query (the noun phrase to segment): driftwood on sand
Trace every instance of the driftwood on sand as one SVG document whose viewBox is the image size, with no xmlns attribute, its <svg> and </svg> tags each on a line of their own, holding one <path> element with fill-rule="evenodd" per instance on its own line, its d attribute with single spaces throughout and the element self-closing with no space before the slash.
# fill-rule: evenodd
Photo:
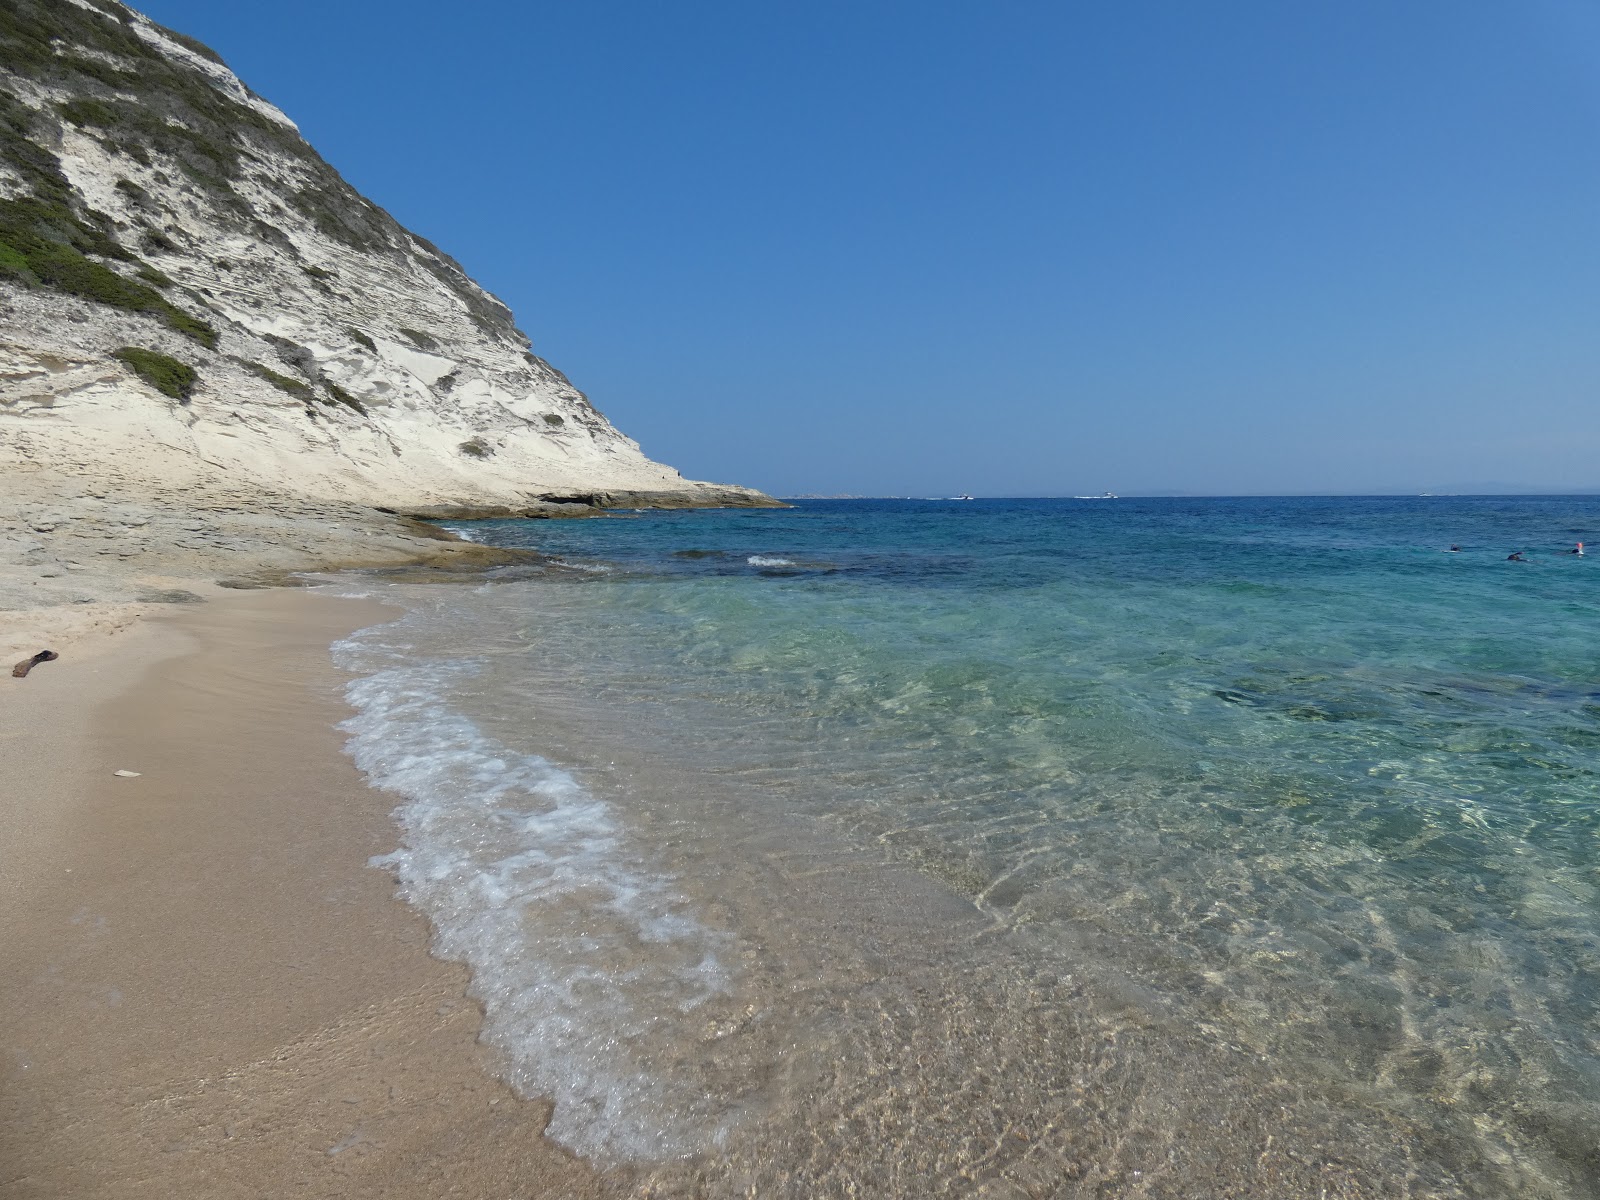
<svg viewBox="0 0 1600 1200">
<path fill-rule="evenodd" d="M 25 677 L 33 667 L 41 663 L 54 660 L 59 657 L 58 653 L 50 650 L 44 650 L 16 664 L 12 670 L 12 676 L 19 678 Z"/>
</svg>

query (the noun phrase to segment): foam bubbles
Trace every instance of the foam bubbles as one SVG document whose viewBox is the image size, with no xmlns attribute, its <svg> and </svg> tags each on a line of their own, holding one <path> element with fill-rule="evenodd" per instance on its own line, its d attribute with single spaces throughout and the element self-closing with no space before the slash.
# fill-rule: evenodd
<svg viewBox="0 0 1600 1200">
<path fill-rule="evenodd" d="M 349 752 L 374 785 L 398 794 L 402 847 L 371 863 L 394 871 L 402 897 L 422 910 L 434 924 L 434 954 L 469 965 L 472 992 L 486 1008 L 482 1039 L 503 1054 L 504 1072 L 520 1093 L 555 1099 L 550 1136 L 602 1162 L 655 1160 L 692 1152 L 720 1136 L 723 1122 L 691 1075 L 655 1069 L 662 1048 L 684 1038 L 697 1008 L 731 987 L 723 962 L 728 936 L 705 927 L 664 877 L 628 841 L 612 808 L 567 772 L 541 757 L 512 750 L 485 735 L 446 701 L 449 691 L 480 672 L 473 661 L 406 662 L 403 646 L 382 644 L 384 626 L 355 635 L 335 648 L 341 666 L 377 672 L 351 683 L 346 694 L 359 713 L 345 723 Z"/>
<path fill-rule="evenodd" d="M 573 561 L 563 558 L 556 558 L 551 560 L 553 565 L 570 570 L 591 574 L 608 574 L 613 573 L 615 569 L 611 564 L 600 562 Z"/>
</svg>

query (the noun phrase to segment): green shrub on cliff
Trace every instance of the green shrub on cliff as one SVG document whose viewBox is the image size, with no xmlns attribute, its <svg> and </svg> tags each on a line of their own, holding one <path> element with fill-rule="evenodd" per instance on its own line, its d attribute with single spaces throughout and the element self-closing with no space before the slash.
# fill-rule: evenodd
<svg viewBox="0 0 1600 1200">
<path fill-rule="evenodd" d="M 260 363 L 239 359 L 235 359 L 251 372 L 305 404 L 308 415 L 315 417 L 314 404 L 341 405 L 363 416 L 367 416 L 367 410 L 360 400 L 338 385 L 326 380 L 321 383 L 327 394 L 321 394 L 309 383 L 280 373 Z"/>
<path fill-rule="evenodd" d="M 163 302 L 161 311 L 166 323 L 176 331 L 211 349 L 215 349 L 218 342 L 218 332 L 209 323 L 167 303 Z"/>
<path fill-rule="evenodd" d="M 18 279 L 24 277 L 29 271 L 27 258 L 19 252 L 0 241 L 0 278 Z"/>
<path fill-rule="evenodd" d="M 409 256 L 460 299 L 476 324 L 492 333 L 515 332 L 508 310 L 473 285 L 454 261 L 425 240 L 401 229 L 391 217 L 353 190 L 289 125 L 218 84 L 184 55 L 171 56 L 136 32 L 133 13 L 111 0 L 0 0 L 0 79 L 13 76 L 41 85 L 62 102 L 37 112 L 38 134 L 0 147 L 0 157 L 14 173 L 21 164 L 25 189 L 38 198 L 64 203 L 78 213 L 87 206 L 55 169 L 46 180 L 27 168 L 30 161 L 56 162 L 44 147 L 58 144 L 61 127 L 73 124 L 114 153 L 162 174 L 181 172 L 222 222 L 285 247 L 289 244 L 267 215 L 281 204 L 347 247 L 366 252 L 398 252 Z M 253 172 L 256 182 L 276 191 L 275 201 L 263 206 L 235 189 L 250 164 L 292 164 L 292 171 Z M 166 37 L 212 63 L 221 63 L 214 51 L 183 34 L 156 26 Z M 158 247 L 172 254 L 178 247 L 157 242 Z"/>
<path fill-rule="evenodd" d="M 170 303 L 147 283 L 130 279 L 89 258 L 76 247 L 47 235 L 58 230 L 59 215 L 37 201 L 0 201 L 0 274 L 23 285 L 41 286 L 126 311 L 154 315 L 174 330 L 209 348 L 215 348 L 219 336 L 213 326 Z"/>
<path fill-rule="evenodd" d="M 279 389 L 308 404 L 316 398 L 313 390 L 309 384 L 277 372 L 259 363 L 245 361 L 244 365 L 255 374 Z"/>
<path fill-rule="evenodd" d="M 187 402 L 198 379 L 197 372 L 192 366 L 153 350 L 131 347 L 123 347 L 113 352 L 112 356 L 127 365 L 136 375 L 167 396 Z"/>
<path fill-rule="evenodd" d="M 338 385 L 325 380 L 324 385 L 329 396 L 332 400 L 349 408 L 363 416 L 367 416 L 367 410 L 364 404 L 349 392 Z"/>
<path fill-rule="evenodd" d="M 73 193 L 56 156 L 33 139 L 35 116 L 11 94 L 0 91 L 0 156 L 22 179 L 32 194 L 0 200 L 0 277 L 27 286 L 42 286 L 127 311 L 147 313 L 162 319 L 169 327 L 212 349 L 218 343 L 216 330 L 206 322 L 174 306 L 147 284 L 128 278 L 86 256 L 136 263 L 140 260 L 115 240 L 111 219 L 94 209 L 75 210 Z"/>
</svg>

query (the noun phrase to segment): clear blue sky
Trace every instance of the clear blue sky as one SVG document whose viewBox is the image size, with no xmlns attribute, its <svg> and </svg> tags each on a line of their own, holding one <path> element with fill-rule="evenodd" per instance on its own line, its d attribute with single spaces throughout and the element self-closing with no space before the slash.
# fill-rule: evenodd
<svg viewBox="0 0 1600 1200">
<path fill-rule="evenodd" d="M 809 0 L 805 3 L 479 0 L 450 4 L 365 0 L 145 0 L 145 12 L 214 46 L 254 88 L 285 109 L 352 184 L 453 255 L 513 308 L 537 347 L 650 453 L 695 477 L 747 483 L 779 493 L 1367 492 L 1500 480 L 1552 488 L 1600 486 L 1600 5 L 1591 0 L 1053 0 Z"/>
</svg>

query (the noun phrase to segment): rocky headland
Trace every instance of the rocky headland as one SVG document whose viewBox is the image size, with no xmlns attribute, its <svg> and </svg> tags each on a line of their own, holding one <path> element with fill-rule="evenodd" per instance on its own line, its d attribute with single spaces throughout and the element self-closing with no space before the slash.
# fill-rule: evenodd
<svg viewBox="0 0 1600 1200">
<path fill-rule="evenodd" d="M 535 354 L 505 306 L 474 283 L 456 262 L 356 192 L 306 143 L 289 117 L 250 90 L 210 49 L 112 0 L 15 0 L 0 9 L 0 606 L 6 611 L 0 653 L 127 623 L 148 605 L 203 595 L 216 584 L 340 566 L 483 565 L 495 556 L 421 522 L 483 515 L 588 516 L 613 508 L 775 504 L 754 490 L 694 481 L 647 457 L 560 372 Z"/>
</svg>

